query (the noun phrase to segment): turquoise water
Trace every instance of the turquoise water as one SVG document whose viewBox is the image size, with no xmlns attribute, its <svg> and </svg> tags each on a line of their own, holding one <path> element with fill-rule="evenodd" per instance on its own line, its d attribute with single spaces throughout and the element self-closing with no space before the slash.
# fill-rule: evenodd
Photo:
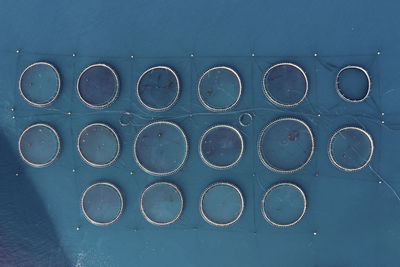
<svg viewBox="0 0 400 267">
<path fill-rule="evenodd" d="M 398 67 L 400 33 L 397 1 L 337 1 L 329 3 L 322 1 L 150 1 L 94 1 L 50 2 L 41 0 L 33 2 L 5 0 L 1 2 L 0 17 L 0 54 L 0 89 L 2 93 L 0 129 L 1 160 L 0 167 L 0 266 L 289 266 L 397 266 L 400 249 L 400 201 L 391 189 L 400 190 L 397 166 L 400 149 L 399 115 L 400 79 Z M 281 174 L 270 171 L 259 161 L 257 153 L 257 137 L 266 124 L 280 117 L 297 117 L 309 125 L 315 138 L 315 151 L 309 164 L 300 171 L 290 174 Z M 189 155 L 185 164 L 179 172 L 167 177 L 151 176 L 139 168 L 132 155 L 134 137 L 149 122 L 160 119 L 178 123 L 188 137 Z M 275 106 L 267 100 L 262 90 L 262 77 L 268 67 L 279 62 L 292 62 L 305 70 L 309 80 L 309 95 L 300 105 L 289 109 Z M 242 98 L 232 110 L 217 114 L 207 110 L 198 102 L 197 81 L 206 70 L 217 65 L 231 66 L 240 75 L 243 87 Z M 327 153 L 330 136 L 338 129 L 346 126 L 356 126 L 368 130 L 374 141 L 374 155 L 369 166 L 357 172 L 345 172 L 333 166 Z M 293 227 L 282 229 L 268 224 L 261 214 L 261 198 L 268 187 L 282 181 L 293 182 L 302 188 L 307 198 L 307 210 L 302 220 Z M 151 112 L 141 106 L 136 96 L 136 81 L 145 70 L 156 65 L 171 66 L 180 77 L 181 94 L 174 107 L 164 112 Z M 243 193 L 245 208 L 242 216 L 234 225 L 220 228 L 207 224 L 199 214 L 200 193 L 210 184 L 218 181 L 233 182 Z M 227 170 L 212 169 L 203 163 L 198 152 L 199 140 L 205 130 L 216 124 L 229 124 L 238 129 L 244 138 L 245 150 L 238 164 Z M 147 222 L 140 213 L 139 198 L 145 186 L 157 181 L 168 181 L 177 185 L 183 193 L 184 209 L 178 221 L 168 226 L 158 227 Z M 118 73 L 120 85 L 119 97 L 109 108 L 100 110 L 89 109 L 76 97 L 76 82 L 82 70 L 93 63 L 106 63 Z M 33 107 L 24 101 L 18 91 L 18 78 L 24 68 L 37 61 L 49 61 L 60 71 L 62 91 L 53 104 L 44 108 Z M 113 128 L 120 138 L 121 150 L 117 161 L 108 168 L 95 168 L 88 165 L 80 158 L 76 148 L 78 134 L 87 124 L 102 122 Z M 98 227 L 89 223 L 80 210 L 80 198 L 85 188 L 98 181 L 105 181 L 117 185 L 124 197 L 124 211 L 120 219 L 110 226 Z M 47 123 L 56 129 L 61 139 L 61 151 L 56 161 L 48 167 L 38 169 L 28 166 L 18 155 L 18 138 L 25 128 L 36 122 Z M 336 72 L 348 64 L 360 65 L 367 69 L 371 77 L 371 94 L 364 103 L 348 103 L 339 98 L 335 89 Z M 244 127 L 239 124 L 239 116 L 246 112 L 254 116 L 251 125 Z M 134 119 L 126 126 L 121 125 L 120 116 L 131 112 Z"/>
</svg>

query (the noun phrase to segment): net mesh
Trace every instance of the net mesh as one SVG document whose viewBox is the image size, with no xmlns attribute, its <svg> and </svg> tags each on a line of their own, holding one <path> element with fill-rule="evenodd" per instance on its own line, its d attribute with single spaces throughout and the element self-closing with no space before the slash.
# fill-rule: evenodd
<svg viewBox="0 0 400 267">
<path fill-rule="evenodd" d="M 307 124 L 300 120 L 292 118 L 282 118 L 274 121 L 267 125 L 262 131 L 259 137 L 258 146 L 258 151 L 260 159 L 266 167 L 273 171 L 284 173 L 297 171 L 304 167 L 311 159 L 314 149 L 314 142 L 311 130 Z"/>
<path fill-rule="evenodd" d="M 244 200 L 241 192 L 235 185 L 228 183 L 222 182 L 218 182 L 207 187 L 203 192 L 201 196 L 200 203 L 200 208 L 201 214 L 204 220 L 208 223 L 215 226 L 227 226 L 232 224 L 239 220 L 243 212 L 244 208 Z"/>
<path fill-rule="evenodd" d="M 46 124 L 39 123 L 30 126 L 24 130 L 19 139 L 18 144 L 19 153 L 22 159 L 28 164 L 34 167 L 38 168 L 47 166 L 54 162 L 58 156 L 60 152 L 60 140 L 58 135 L 56 131 L 50 126 Z"/>
<path fill-rule="evenodd" d="M 152 224 L 160 226 L 164 225 L 168 225 L 173 223 L 178 220 L 180 216 L 183 209 L 183 198 L 181 193 L 177 186 L 173 184 L 165 182 L 159 182 L 153 184 L 149 186 L 143 191 L 140 202 L 140 208 L 142 213 L 146 220 Z"/>
<path fill-rule="evenodd" d="M 165 175 L 170 175 L 178 171 L 184 164 L 186 160 L 188 152 L 188 143 L 184 132 L 177 124 L 165 121 L 158 121 L 149 124 L 140 130 L 136 137 L 134 144 L 134 156 L 137 163 L 144 171 L 152 175 L 162 176 Z"/>
<path fill-rule="evenodd" d="M 169 109 L 173 107 L 178 99 L 180 91 L 180 85 L 178 77 L 174 70 L 168 67 L 164 66 L 156 66 L 158 67 L 153 67 L 145 71 L 139 78 L 137 85 L 137 91 L 136 91 L 139 102 L 147 109 L 153 111 L 164 111 Z"/>
<path fill-rule="evenodd" d="M 279 63 L 268 68 L 264 75 L 263 80 L 263 89 L 266 96 L 273 104 L 284 107 L 291 107 L 299 105 L 306 97 L 308 90 L 308 80 L 306 75 L 304 71 L 298 66 L 292 63 Z"/>
<path fill-rule="evenodd" d="M 84 192 L 82 196 L 81 203 L 81 208 L 84 215 L 87 220 L 91 223 L 98 226 L 104 226 L 109 225 L 117 221 L 122 214 L 123 206 L 123 199 L 121 193 L 118 188 L 114 185 L 110 183 L 104 182 L 100 182 L 92 185 L 87 188 Z"/>
<path fill-rule="evenodd" d="M 84 161 L 88 164 L 94 167 L 105 167 L 110 165 L 117 160 L 119 154 L 120 148 L 119 139 L 115 131 L 109 126 L 105 124 L 101 123 L 95 123 L 87 126 L 81 131 L 78 137 L 78 151 Z"/>
<path fill-rule="evenodd" d="M 364 101 L 368 97 L 371 87 L 371 83 L 369 75 L 367 71 L 363 68 L 359 66 L 354 66 L 350 65 L 340 69 L 336 77 L 336 88 L 337 92 L 342 99 L 346 101 L 355 103 Z"/>
<path fill-rule="evenodd" d="M 211 111 L 218 112 L 226 111 L 233 108 L 239 101 L 241 96 L 242 86 L 240 78 L 237 72 L 231 68 L 224 66 L 221 66 L 208 69 L 200 78 L 198 86 L 198 94 L 201 104 L 206 108 Z"/>
<path fill-rule="evenodd" d="M 369 133 L 364 130 L 357 127 L 345 127 L 337 130 L 331 138 L 329 146 L 329 157 L 332 163 L 337 167 L 343 170 L 348 171 L 354 171 L 359 170 L 363 168 L 368 165 L 371 160 L 373 153 L 374 147 L 372 138 Z"/>
<path fill-rule="evenodd" d="M 305 213 L 307 204 L 305 195 L 301 189 L 297 185 L 290 183 L 280 183 L 273 186 L 266 191 L 262 200 L 261 206 L 263 215 L 266 220 L 270 223 L 275 226 L 281 227 L 285 227 L 292 226 L 299 222 L 303 217 Z"/>
<path fill-rule="evenodd" d="M 45 62 L 37 62 L 30 65 L 24 69 L 20 76 L 19 81 L 19 90 L 22 97 L 30 104 L 34 106 L 40 107 L 44 107 L 50 105 L 55 101 L 59 94 L 61 86 L 61 82 L 59 72 L 54 66 L 49 63 Z"/>
<path fill-rule="evenodd" d="M 89 66 L 83 70 L 79 77 L 77 81 L 77 92 L 82 102 L 91 108 L 98 109 L 105 108 L 109 106 L 116 100 L 118 96 L 119 86 L 119 82 L 118 77 L 116 73 L 110 66 L 103 64 L 95 64 Z"/>
<path fill-rule="evenodd" d="M 238 130 L 231 126 L 225 125 L 218 125 L 210 128 L 203 134 L 201 138 L 199 147 L 200 155 L 203 161 L 209 166 L 216 169 L 224 169 L 229 168 L 233 166 L 238 163 L 243 154 L 244 146 L 243 138 Z"/>
</svg>

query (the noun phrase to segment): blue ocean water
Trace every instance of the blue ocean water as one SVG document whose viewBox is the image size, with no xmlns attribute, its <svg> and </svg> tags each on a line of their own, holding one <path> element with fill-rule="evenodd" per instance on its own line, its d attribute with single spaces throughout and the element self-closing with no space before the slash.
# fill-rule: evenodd
<svg viewBox="0 0 400 267">
<path fill-rule="evenodd" d="M 396 194 L 400 189 L 400 181 L 397 174 L 400 130 L 399 121 L 400 71 L 396 64 L 400 55 L 397 44 L 400 39 L 398 10 L 400 5 L 397 1 L 230 1 L 91 1 L 39 1 L 2 0 L 0 12 L 0 89 L 2 93 L 0 129 L 0 266 L 289 266 L 397 266 L 400 249 L 400 200 Z M 306 167 L 292 174 L 281 174 L 270 171 L 257 158 L 257 137 L 266 124 L 280 117 L 296 117 L 306 122 L 313 131 L 315 146 L 313 157 Z M 189 142 L 189 155 L 182 169 L 171 176 L 157 177 L 146 174 L 134 161 L 132 151 L 134 138 L 141 128 L 152 121 L 160 119 L 175 122 L 184 130 Z M 309 79 L 309 94 L 302 104 L 291 109 L 277 107 L 268 101 L 262 91 L 262 77 L 267 67 L 280 62 L 292 62 L 302 67 Z M 208 69 L 218 65 L 226 65 L 236 70 L 241 77 L 243 88 L 242 96 L 235 108 L 225 113 L 214 113 L 205 109 L 198 100 L 196 88 L 199 77 Z M 283 229 L 267 224 L 261 213 L 261 198 L 268 187 L 282 181 L 293 182 L 302 188 L 307 197 L 307 210 L 303 219 L 293 227 Z M 327 151 L 330 137 L 338 129 L 347 126 L 361 127 L 370 133 L 374 141 L 374 155 L 369 166 L 357 172 L 345 172 L 334 167 L 329 160 Z M 245 199 L 245 209 L 239 221 L 228 227 L 217 228 L 204 222 L 199 211 L 199 199 L 203 189 L 217 180 L 231 182 L 239 187 Z M 218 170 L 207 167 L 201 160 L 198 150 L 201 133 L 215 124 L 229 124 L 240 130 L 245 142 L 245 150 L 240 162 L 231 169 Z M 181 85 L 181 94 L 174 107 L 164 112 L 151 112 L 142 107 L 136 97 L 135 87 L 139 76 L 148 68 L 157 65 L 170 66 L 178 73 Z M 184 209 L 179 220 L 170 226 L 158 227 L 147 222 L 140 213 L 139 198 L 145 186 L 157 181 L 168 181 L 178 185 L 184 197 Z M 120 87 L 119 98 L 107 109 L 93 110 L 84 105 L 76 95 L 76 80 L 83 69 L 93 63 L 107 63 L 118 73 Z M 117 185 L 124 197 L 124 213 L 115 224 L 105 227 L 97 227 L 86 221 L 80 209 L 80 199 L 83 191 L 96 181 L 106 181 Z M 59 70 L 61 77 L 61 93 L 53 104 L 44 108 L 33 107 L 24 101 L 18 91 L 18 78 L 24 68 L 37 61 L 49 61 Z M 106 123 L 118 133 L 121 145 L 120 156 L 114 164 L 105 168 L 94 168 L 84 163 L 77 152 L 76 145 L 78 134 L 87 125 L 96 122 Z M 53 165 L 38 169 L 28 166 L 18 155 L 18 138 L 25 128 L 36 122 L 47 123 L 56 129 L 61 139 L 61 153 Z M 348 103 L 339 98 L 335 90 L 336 73 L 342 67 L 350 64 L 359 65 L 367 69 L 371 78 L 371 93 L 364 103 Z M 239 115 L 248 112 L 254 117 L 251 125 L 244 127 L 239 124 Z M 131 113 L 133 118 L 129 125 L 121 124 L 120 117 L 127 112 Z"/>
</svg>

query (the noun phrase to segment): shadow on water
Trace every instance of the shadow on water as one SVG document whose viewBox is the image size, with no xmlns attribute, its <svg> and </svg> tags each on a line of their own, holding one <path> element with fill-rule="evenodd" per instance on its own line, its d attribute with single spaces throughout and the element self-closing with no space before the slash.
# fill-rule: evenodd
<svg viewBox="0 0 400 267">
<path fill-rule="evenodd" d="M 0 266 L 28 266 L 32 267 L 41 266 L 71 266 L 61 246 L 51 220 L 40 197 L 26 174 L 21 171 L 17 177 L 14 170 L 22 169 L 17 166 L 19 161 L 14 151 L 7 142 L 0 128 L 0 145 L 1 149 L 0 158 Z"/>
</svg>

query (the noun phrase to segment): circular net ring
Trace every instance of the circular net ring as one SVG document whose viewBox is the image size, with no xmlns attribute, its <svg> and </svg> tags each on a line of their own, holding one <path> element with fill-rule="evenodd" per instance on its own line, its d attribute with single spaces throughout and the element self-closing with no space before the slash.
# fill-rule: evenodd
<svg viewBox="0 0 400 267">
<path fill-rule="evenodd" d="M 239 117 L 239 124 L 243 127 L 245 127 L 250 126 L 253 120 L 253 116 L 249 113 L 242 113 Z"/>
<path fill-rule="evenodd" d="M 142 106 L 151 111 L 160 112 L 168 110 L 172 108 L 176 103 L 179 97 L 180 93 L 180 84 L 178 76 L 176 72 L 171 68 L 167 66 L 156 66 L 146 70 L 144 73 L 142 73 L 137 82 L 136 89 L 136 94 L 139 101 Z M 141 82 L 145 76 L 154 71 L 156 70 L 165 70 L 169 72 L 174 78 L 177 88 L 176 93 L 174 97 L 170 103 L 160 107 L 151 106 L 151 104 L 147 103 L 146 102 L 142 97 L 140 93 L 140 88 Z M 173 83 L 170 80 L 169 83 Z"/>
<path fill-rule="evenodd" d="M 77 147 L 79 155 L 80 155 L 84 162 L 93 167 L 101 168 L 102 167 L 107 167 L 114 163 L 117 159 L 119 155 L 120 151 L 120 144 L 118 136 L 114 129 L 113 129 L 109 126 L 107 124 L 101 123 L 94 123 L 88 125 L 82 129 L 78 136 L 77 141 Z M 89 129 L 93 127 L 100 127 L 104 128 L 111 133 L 115 140 L 117 147 L 113 157 L 108 162 L 102 163 L 97 163 L 92 161 L 85 156 L 80 146 L 84 133 Z"/>
<path fill-rule="evenodd" d="M 133 120 L 133 114 L 130 112 L 125 112 L 121 114 L 119 120 L 120 125 L 124 127 L 129 125 Z"/>
<path fill-rule="evenodd" d="M 241 79 L 238 73 L 233 69 L 229 67 L 225 66 L 219 66 L 208 69 L 206 72 L 205 71 L 202 75 L 199 80 L 198 85 L 198 97 L 202 105 L 207 109 L 213 112 L 224 112 L 229 110 L 235 107 L 239 101 L 242 93 L 242 84 Z M 221 71 L 219 70 L 226 71 L 227 71 L 232 74 L 235 78 L 238 85 L 238 92 L 236 97 L 233 102 L 228 105 L 229 106 L 219 107 L 214 107 L 210 104 L 207 103 L 207 102 L 202 95 L 201 91 L 201 87 L 202 83 L 206 76 L 215 71 Z"/>
<path fill-rule="evenodd" d="M 188 143 L 187 138 L 182 128 L 180 127 L 176 124 L 172 122 L 166 121 L 156 121 L 148 124 L 139 131 L 134 141 L 133 148 L 133 155 L 136 162 L 141 169 L 148 174 L 155 176 L 168 176 L 173 174 L 177 172 L 182 168 L 186 161 L 188 154 Z M 178 165 L 173 169 L 169 171 L 165 171 L 161 172 L 151 170 L 142 163 L 137 154 L 138 142 L 144 132 L 148 129 L 157 125 L 165 125 L 174 127 L 179 132 L 183 139 L 184 147 L 184 154 L 183 159 L 180 160 L 179 165 Z M 161 137 L 164 135 L 158 132 L 158 136 Z"/>
<path fill-rule="evenodd" d="M 183 197 L 181 192 L 177 186 L 171 183 L 167 182 L 156 182 L 146 187 L 142 193 L 140 199 L 140 210 L 145 219 L 150 223 L 157 226 L 165 226 L 173 223 L 177 221 L 180 217 L 182 213 L 183 209 Z M 154 218 L 151 218 L 151 215 L 147 214 L 144 205 L 143 201 L 144 203 L 145 194 L 153 188 L 158 186 L 161 185 L 165 185 L 171 187 L 178 195 L 180 203 L 181 204 L 179 210 L 176 215 L 175 217 L 168 221 L 163 221 L 165 222 L 158 221 Z"/>
<path fill-rule="evenodd" d="M 306 166 L 308 164 L 312 157 L 314 152 L 314 138 L 311 129 L 304 121 L 294 118 L 282 118 L 275 120 L 265 126 L 259 135 L 257 147 L 258 153 L 259 158 L 264 166 L 270 170 L 279 173 L 292 173 L 300 170 Z M 309 136 L 311 145 L 309 153 L 307 158 L 300 166 L 290 169 L 277 169 L 279 168 L 273 166 L 267 162 L 264 158 L 262 150 L 262 145 L 264 134 L 270 127 L 278 123 L 284 121 L 292 121 L 298 123 L 303 126 Z M 293 137 L 289 136 L 288 138 L 291 139 L 296 140 L 297 136 Z"/>
<path fill-rule="evenodd" d="M 309 84 L 307 76 L 304 70 L 296 64 L 286 62 L 284 63 L 279 63 L 272 66 L 268 68 L 265 72 L 263 76 L 262 83 L 263 91 L 268 100 L 272 103 L 277 106 L 288 108 L 297 106 L 298 105 L 303 102 L 306 97 L 308 93 L 308 90 Z M 299 72 L 304 80 L 304 92 L 302 96 L 295 102 L 289 103 L 283 103 L 273 97 L 272 94 L 268 91 L 268 87 L 266 83 L 266 80 L 271 71 L 282 66 L 285 66 L 293 68 Z"/>
<path fill-rule="evenodd" d="M 114 185 L 110 183 L 106 182 L 98 182 L 89 186 L 83 193 L 81 199 L 81 209 L 85 218 L 91 223 L 94 225 L 99 226 L 106 226 L 110 225 L 114 223 L 119 219 L 122 214 L 124 206 L 124 201 L 121 193 L 119 189 Z M 88 213 L 87 209 L 86 209 L 84 204 L 85 202 L 85 198 L 90 191 L 94 189 L 99 186 L 103 186 L 110 187 L 118 196 L 120 202 L 120 206 L 118 211 L 116 215 L 111 219 L 108 221 L 98 221 L 94 218 L 91 217 Z M 97 202 L 97 204 L 101 203 L 101 199 Z M 98 206 L 98 210 L 102 209 Z"/>
<path fill-rule="evenodd" d="M 51 105 L 57 98 L 60 92 L 61 86 L 61 80 L 60 75 L 58 71 L 55 66 L 49 63 L 45 62 L 37 62 L 30 65 L 24 69 L 19 78 L 19 90 L 20 94 L 25 101 L 31 105 L 38 107 L 45 107 Z M 49 97 L 48 101 L 44 102 L 36 102 L 24 93 L 24 89 L 23 80 L 24 76 L 31 70 L 37 67 L 44 67 L 48 67 L 54 72 L 57 82 L 53 96 Z M 32 87 L 33 86 L 31 82 L 30 82 L 28 86 Z"/>
<path fill-rule="evenodd" d="M 366 131 L 360 128 L 356 127 L 350 127 L 352 126 L 348 127 L 341 128 L 334 133 L 331 138 L 329 142 L 328 153 L 329 158 L 332 164 L 336 167 L 342 170 L 349 172 L 357 171 L 362 169 L 367 166 L 370 162 L 372 158 L 374 150 L 374 145 L 373 140 L 370 134 Z M 333 143 L 335 139 L 336 136 L 340 135 L 345 131 L 355 131 L 360 133 L 365 137 L 367 138 L 369 145 L 369 152 L 367 157 L 365 161 L 361 165 L 352 168 L 343 166 L 336 160 L 333 154 Z"/>
<path fill-rule="evenodd" d="M 202 135 L 200 139 L 199 146 L 199 150 L 200 156 L 204 163 L 208 166 L 212 168 L 221 170 L 230 168 L 236 165 L 241 159 L 243 155 L 244 151 L 244 141 L 242 136 L 240 132 L 235 128 L 229 125 L 215 125 L 206 130 Z M 203 145 L 207 136 L 214 131 L 220 129 L 225 129 L 233 132 L 235 136 L 236 137 L 237 137 L 240 143 L 240 149 L 239 153 L 236 158 L 231 162 L 227 164 L 223 165 L 218 165 L 211 162 L 207 157 L 204 152 Z"/>
<path fill-rule="evenodd" d="M 357 103 L 362 102 L 367 98 L 370 92 L 371 88 L 371 82 L 370 77 L 367 71 L 363 68 L 359 66 L 349 65 L 350 66 L 346 66 L 339 70 L 336 76 L 335 82 L 335 86 L 337 94 L 344 100 L 347 102 L 353 103 Z M 357 70 L 358 70 L 362 72 L 365 76 L 367 80 L 367 89 L 365 95 L 360 98 L 353 99 L 345 96 L 340 87 L 340 85 L 339 81 L 341 74 L 345 71 L 350 69 Z"/>
<path fill-rule="evenodd" d="M 230 183 L 224 182 L 217 182 L 208 186 L 202 193 L 200 198 L 200 202 L 199 206 L 201 215 L 204 220 L 209 224 L 215 226 L 227 226 L 231 225 L 235 223 L 239 220 L 243 213 L 244 209 L 244 199 L 242 194 L 239 188 L 235 185 Z M 204 210 L 204 206 L 203 202 L 205 197 L 209 190 L 214 189 L 212 188 L 217 187 L 220 186 L 226 186 L 231 188 L 238 194 L 240 201 L 240 209 L 236 217 L 231 220 L 227 222 L 222 223 L 212 219 L 213 218 L 209 218 Z"/>
<path fill-rule="evenodd" d="M 76 87 L 77 93 L 81 102 L 82 102 L 88 107 L 94 109 L 103 109 L 108 107 L 114 103 L 118 97 L 119 91 L 119 79 L 117 74 L 115 70 L 108 65 L 103 63 L 97 63 L 88 66 L 81 72 L 77 80 Z M 81 92 L 81 88 L 80 84 L 84 75 L 88 72 L 93 70 L 97 68 L 101 68 L 106 71 L 110 73 L 113 79 L 115 84 L 113 85 L 114 89 L 112 93 L 109 98 L 105 100 L 100 103 L 92 103 L 87 99 L 85 99 L 85 97 Z M 85 81 L 89 83 L 89 81 L 86 77 Z M 102 93 L 104 94 L 99 94 L 103 96 L 106 94 Z M 99 77 L 95 77 L 96 80 Z M 105 84 L 103 81 L 101 84 Z"/>
<path fill-rule="evenodd" d="M 57 159 L 61 149 L 60 138 L 58 134 L 55 129 L 50 126 L 46 124 L 41 123 L 37 123 L 30 126 L 23 131 L 19 138 L 18 143 L 18 149 L 20 156 L 23 160 L 25 162 L 29 165 L 33 167 L 40 168 L 49 166 L 51 164 Z M 27 155 L 24 155 L 24 150 L 23 145 L 22 143 L 26 135 L 27 134 L 32 130 L 36 128 L 38 128 L 43 127 L 49 130 L 54 137 L 55 137 L 57 143 L 57 147 L 51 157 L 47 161 L 43 162 L 33 162 L 29 159 Z M 43 151 L 45 151 L 45 147 L 39 147 L 36 149 Z M 31 143 L 27 143 L 28 148 L 29 148 L 33 145 Z M 42 144 L 45 142 L 41 139 L 40 144 Z M 43 132 L 40 129 L 39 130 L 39 132 Z M 40 141 L 38 140 L 33 140 L 36 141 Z"/>
<path fill-rule="evenodd" d="M 261 210 L 262 214 L 266 221 L 270 223 L 272 225 L 278 227 L 289 227 L 294 225 L 298 223 L 303 217 L 306 211 L 307 207 L 307 202 L 306 197 L 302 189 L 298 186 L 292 183 L 289 183 L 285 182 L 283 183 L 279 183 L 274 185 L 267 190 L 264 194 L 261 201 Z M 292 187 L 298 191 L 301 195 L 301 197 L 303 201 L 303 208 L 299 216 L 293 221 L 289 223 L 282 224 L 282 223 L 275 222 L 266 211 L 265 208 L 266 199 L 272 191 L 281 186 L 288 186 Z"/>
</svg>

